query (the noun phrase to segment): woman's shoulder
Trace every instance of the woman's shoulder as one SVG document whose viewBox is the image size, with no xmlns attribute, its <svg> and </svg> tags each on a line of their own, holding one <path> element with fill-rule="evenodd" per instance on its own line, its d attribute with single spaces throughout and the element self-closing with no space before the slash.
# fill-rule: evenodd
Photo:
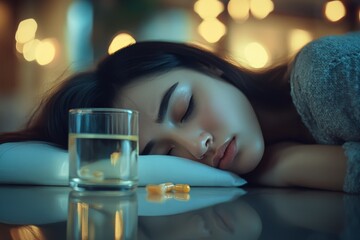
<svg viewBox="0 0 360 240">
<path fill-rule="evenodd" d="M 353 32 L 344 35 L 326 36 L 313 41 L 306 45 L 297 55 L 292 65 L 291 78 L 291 83 L 293 86 L 297 85 L 303 88 L 307 88 L 315 90 L 321 88 L 321 91 L 325 91 L 322 88 L 340 84 L 342 85 L 346 84 L 351 86 L 355 83 L 360 84 L 360 79 L 353 78 L 355 74 L 358 78 L 360 74 L 360 32 Z M 351 78 L 347 77 L 352 74 Z"/>
<path fill-rule="evenodd" d="M 345 34 L 332 35 L 326 36 L 321 37 L 312 41 L 306 45 L 301 49 L 300 54 L 309 54 L 317 53 L 321 56 L 327 55 L 331 54 L 332 55 L 339 53 L 344 54 L 342 53 L 352 52 L 356 49 L 360 49 L 360 31 L 356 31 L 354 32 L 349 32 Z"/>
<path fill-rule="evenodd" d="M 360 89 L 360 31 L 343 35 L 331 36 L 322 37 L 306 45 L 299 53 L 294 61 L 290 79 L 291 87 L 291 93 L 294 103 L 304 122 L 319 142 L 326 143 L 339 143 L 359 133 L 354 130 L 350 123 L 359 121 L 360 115 L 360 92 L 355 89 Z M 343 118 L 348 115 L 348 119 Z"/>
<path fill-rule="evenodd" d="M 353 32 L 343 35 L 325 36 L 315 40 L 303 47 L 296 57 L 294 64 L 294 70 L 302 72 L 311 70 L 313 74 L 316 73 L 323 75 L 325 71 L 331 70 L 338 65 L 349 60 L 354 59 L 358 59 L 360 56 L 360 31 L 358 32 Z"/>
</svg>

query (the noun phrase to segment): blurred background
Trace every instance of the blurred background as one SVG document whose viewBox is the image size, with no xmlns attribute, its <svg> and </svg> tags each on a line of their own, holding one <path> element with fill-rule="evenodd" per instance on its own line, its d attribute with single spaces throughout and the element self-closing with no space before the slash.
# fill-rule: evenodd
<svg viewBox="0 0 360 240">
<path fill-rule="evenodd" d="M 101 58 L 132 42 L 147 40 L 164 40 L 182 42 L 189 42 L 203 46 L 219 54 L 228 56 L 249 68 L 260 69 L 293 56 L 305 44 L 322 36 L 340 34 L 360 29 L 360 0 L 0 0 L 0 132 L 16 130 L 22 126 L 43 95 L 53 86 L 74 72 L 85 70 Z"/>
</svg>

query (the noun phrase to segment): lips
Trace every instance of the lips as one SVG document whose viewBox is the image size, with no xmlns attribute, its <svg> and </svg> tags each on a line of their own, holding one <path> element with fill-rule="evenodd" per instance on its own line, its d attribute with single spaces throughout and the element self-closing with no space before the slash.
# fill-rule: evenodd
<svg viewBox="0 0 360 240">
<path fill-rule="evenodd" d="M 217 168 L 226 169 L 227 169 L 235 157 L 237 152 L 236 141 L 235 137 L 233 137 L 233 138 L 224 143 L 218 150 L 213 160 L 213 166 Z"/>
</svg>

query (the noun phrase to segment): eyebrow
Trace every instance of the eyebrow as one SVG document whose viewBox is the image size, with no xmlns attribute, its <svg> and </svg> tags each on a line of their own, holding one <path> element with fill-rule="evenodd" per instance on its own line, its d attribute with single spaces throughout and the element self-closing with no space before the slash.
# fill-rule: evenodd
<svg viewBox="0 0 360 240">
<path fill-rule="evenodd" d="M 166 91 L 161 100 L 159 109 L 158 114 L 158 116 L 156 120 L 157 123 L 162 123 L 164 119 L 168 109 L 169 101 L 178 84 L 178 82 L 174 84 L 167 90 Z M 154 145 L 155 145 L 155 141 L 153 140 L 152 140 L 148 142 L 141 153 L 141 155 L 148 155 L 151 151 Z"/>
<path fill-rule="evenodd" d="M 162 123 L 167 112 L 168 108 L 169 101 L 172 95 L 178 84 L 178 82 L 177 82 L 168 89 L 163 96 L 161 101 L 158 113 L 158 116 L 156 122 L 158 123 Z"/>
</svg>

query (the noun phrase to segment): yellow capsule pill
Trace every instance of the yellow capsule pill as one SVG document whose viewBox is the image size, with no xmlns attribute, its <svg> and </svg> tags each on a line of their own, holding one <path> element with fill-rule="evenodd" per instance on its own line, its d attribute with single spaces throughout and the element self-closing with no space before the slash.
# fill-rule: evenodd
<svg viewBox="0 0 360 240">
<path fill-rule="evenodd" d="M 177 192 L 188 193 L 190 192 L 190 186 L 187 184 L 176 184 L 173 188 L 173 190 Z"/>
<path fill-rule="evenodd" d="M 164 194 L 164 193 L 172 191 L 174 184 L 169 182 L 167 183 L 160 184 L 158 185 L 150 184 L 146 185 L 146 189 L 148 193 L 157 194 Z"/>
</svg>

